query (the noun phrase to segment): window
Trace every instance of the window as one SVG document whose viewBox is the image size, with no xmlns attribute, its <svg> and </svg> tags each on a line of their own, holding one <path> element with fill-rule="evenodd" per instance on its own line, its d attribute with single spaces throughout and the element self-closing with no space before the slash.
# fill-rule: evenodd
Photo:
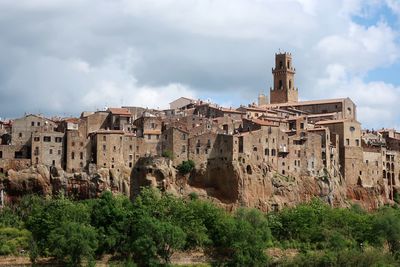
<svg viewBox="0 0 400 267">
<path fill-rule="evenodd" d="M 71 146 L 75 146 L 75 142 L 73 142 L 72 141 Z"/>
<path fill-rule="evenodd" d="M 271 149 L 271 156 L 276 156 L 276 150 L 275 149 Z"/>
<path fill-rule="evenodd" d="M 19 138 L 22 138 L 22 133 L 19 133 Z"/>
<path fill-rule="evenodd" d="M 279 89 L 283 89 L 283 84 L 282 80 L 279 80 L 278 90 Z"/>
<path fill-rule="evenodd" d="M 55 166 L 55 160 L 52 160 L 52 165 Z"/>
<path fill-rule="evenodd" d="M 289 81 L 289 89 L 291 89 L 292 85 L 292 83 L 290 79 Z"/>
<path fill-rule="evenodd" d="M 151 123 L 151 128 L 154 129 L 155 129 L 155 125 L 156 127 L 155 123 Z"/>
<path fill-rule="evenodd" d="M 184 153 L 186 152 L 186 147 L 187 146 L 183 145 L 181 150 L 183 154 Z"/>
<path fill-rule="evenodd" d="M 51 142 L 51 137 L 49 136 L 44 136 L 43 139 L 44 142 Z"/>
<path fill-rule="evenodd" d="M 346 145 L 349 146 L 350 144 L 350 140 L 348 139 L 346 139 Z"/>
<path fill-rule="evenodd" d="M 71 154 L 71 159 L 74 160 L 75 158 L 75 153 L 73 151 Z"/>
<path fill-rule="evenodd" d="M 37 122 L 37 126 L 40 126 L 42 124 L 39 122 Z"/>
<path fill-rule="evenodd" d="M 82 161 L 83 157 L 83 152 L 80 152 L 80 158 Z"/>
<path fill-rule="evenodd" d="M 106 145 L 103 145 L 103 151 L 106 151 Z"/>
<path fill-rule="evenodd" d="M 269 156 L 269 150 L 267 147 L 264 152 L 265 156 Z"/>
<path fill-rule="evenodd" d="M 106 141 L 106 136 L 103 136 L 103 141 Z"/>
<path fill-rule="evenodd" d="M 62 141 L 62 137 L 55 137 L 55 142 L 57 143 L 61 143 Z"/>
<path fill-rule="evenodd" d="M 156 138 L 158 141 L 159 139 L 159 135 L 157 133 Z"/>
<path fill-rule="evenodd" d="M 49 151 L 49 154 L 53 154 L 53 150 L 51 148 Z"/>
<path fill-rule="evenodd" d="M 58 155 L 61 155 L 61 150 L 58 150 Z"/>
<path fill-rule="evenodd" d="M 196 154 L 199 154 L 200 153 L 200 149 L 198 148 L 196 148 Z"/>
<path fill-rule="evenodd" d="M 349 128 L 351 132 L 354 132 L 355 131 L 355 127 L 352 126 Z"/>
<path fill-rule="evenodd" d="M 131 145 L 130 144 L 129 148 L 132 152 L 133 149 L 133 146 Z"/>
<path fill-rule="evenodd" d="M 83 147 L 84 145 L 84 143 L 82 142 L 80 142 L 80 146 Z"/>
<path fill-rule="evenodd" d="M 113 151 L 116 151 L 116 146 L 113 146 Z"/>
<path fill-rule="evenodd" d="M 3 151 L 0 151 L 0 158 L 3 158 Z"/>
<path fill-rule="evenodd" d="M 152 139 L 151 138 L 151 135 L 149 134 L 150 135 L 146 135 L 148 136 L 148 140 Z"/>
<path fill-rule="evenodd" d="M 40 137 L 34 137 L 34 141 L 37 142 L 41 141 L 40 140 Z"/>
<path fill-rule="evenodd" d="M 354 140 L 356 141 L 356 146 L 359 146 L 359 139 Z"/>
<path fill-rule="evenodd" d="M 33 125 L 35 124 L 32 120 L 31 125 L 31 126 L 35 126 Z"/>
</svg>

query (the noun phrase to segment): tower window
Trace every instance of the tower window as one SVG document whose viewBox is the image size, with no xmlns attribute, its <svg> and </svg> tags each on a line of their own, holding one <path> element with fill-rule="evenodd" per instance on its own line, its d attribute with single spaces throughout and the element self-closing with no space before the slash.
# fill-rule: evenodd
<svg viewBox="0 0 400 267">
<path fill-rule="evenodd" d="M 289 89 L 293 88 L 292 87 L 292 83 L 290 79 L 289 81 Z"/>
<path fill-rule="evenodd" d="M 283 89 L 283 84 L 282 80 L 279 80 L 279 87 L 277 88 L 282 89 Z"/>
<path fill-rule="evenodd" d="M 290 60 L 288 60 L 287 63 L 287 68 L 290 68 Z"/>
<path fill-rule="evenodd" d="M 284 62 L 280 61 L 279 66 L 280 69 L 284 68 L 283 67 L 283 63 Z"/>
</svg>

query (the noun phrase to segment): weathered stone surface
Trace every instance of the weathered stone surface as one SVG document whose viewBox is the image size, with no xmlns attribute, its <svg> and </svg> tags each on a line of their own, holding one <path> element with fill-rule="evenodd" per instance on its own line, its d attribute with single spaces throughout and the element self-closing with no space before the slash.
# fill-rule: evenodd
<svg viewBox="0 0 400 267">
<path fill-rule="evenodd" d="M 102 168 L 97 170 L 95 166 L 91 166 L 89 173 L 84 172 L 68 173 L 59 168 L 51 167 L 49 168 L 43 165 L 38 165 L 37 167 L 33 167 L 19 171 L 9 170 L 6 177 L 1 182 L 8 197 L 11 199 L 22 196 L 26 194 L 34 193 L 42 195 L 56 195 L 62 193 L 79 199 L 83 199 L 96 197 L 104 191 L 109 190 L 129 195 L 130 189 L 130 169 L 125 169 L 119 172 L 112 170 Z"/>
<path fill-rule="evenodd" d="M 206 166 L 201 166 L 189 175 L 180 175 L 166 158 L 149 158 L 139 160 L 132 173 L 131 180 L 131 197 L 139 193 L 142 186 L 153 186 L 180 196 L 188 196 L 193 191 L 203 198 L 207 198 L 219 203 L 229 209 L 234 209 L 240 206 L 253 207 L 266 211 L 280 209 L 286 206 L 293 206 L 302 202 L 310 201 L 314 197 L 320 198 L 333 206 L 349 206 L 353 203 L 357 203 L 367 209 L 376 208 L 388 202 L 384 189 L 378 186 L 373 188 L 358 186 L 348 186 L 339 175 L 335 178 L 321 169 L 316 177 L 305 176 L 295 177 L 280 175 L 275 172 L 267 165 L 244 164 L 237 162 L 222 162 L 214 161 Z"/>
</svg>

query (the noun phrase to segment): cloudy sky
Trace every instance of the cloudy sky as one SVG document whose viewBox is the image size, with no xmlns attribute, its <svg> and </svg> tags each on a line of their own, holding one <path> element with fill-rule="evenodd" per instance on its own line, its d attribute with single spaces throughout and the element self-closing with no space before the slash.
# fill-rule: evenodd
<svg viewBox="0 0 400 267">
<path fill-rule="evenodd" d="M 55 114 L 63 116 L 79 115 L 81 111 L 101 109 L 107 106 L 136 105 L 165 108 L 171 100 L 180 96 L 208 99 L 227 106 L 236 106 L 253 102 L 259 93 L 268 91 L 272 83 L 271 69 L 273 65 L 275 51 L 289 51 L 294 55 L 293 63 L 297 69 L 296 82 L 302 100 L 350 96 L 358 107 L 358 117 L 365 127 L 373 128 L 388 127 L 400 127 L 400 113 L 398 107 L 400 103 L 400 0 L 147 0 L 0 0 L 0 117 L 11 118 L 21 116 L 26 112 L 32 113 Z"/>
</svg>

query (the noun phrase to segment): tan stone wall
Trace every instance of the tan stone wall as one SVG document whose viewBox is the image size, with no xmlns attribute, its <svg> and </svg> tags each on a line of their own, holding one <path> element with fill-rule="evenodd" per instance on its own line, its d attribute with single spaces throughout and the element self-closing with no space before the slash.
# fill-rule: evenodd
<svg viewBox="0 0 400 267">
<path fill-rule="evenodd" d="M 32 165 L 37 165 L 39 164 L 49 166 L 54 166 L 60 168 L 64 168 L 64 133 L 52 132 L 45 132 L 39 133 L 37 132 L 32 134 L 32 149 L 31 153 L 32 157 Z"/>
<path fill-rule="evenodd" d="M 12 130 L 12 144 L 19 145 L 25 145 L 30 146 L 31 142 L 32 132 L 53 132 L 56 127 L 55 123 L 45 118 L 33 115 L 27 115 L 27 116 L 17 119 L 13 121 Z"/>
</svg>

